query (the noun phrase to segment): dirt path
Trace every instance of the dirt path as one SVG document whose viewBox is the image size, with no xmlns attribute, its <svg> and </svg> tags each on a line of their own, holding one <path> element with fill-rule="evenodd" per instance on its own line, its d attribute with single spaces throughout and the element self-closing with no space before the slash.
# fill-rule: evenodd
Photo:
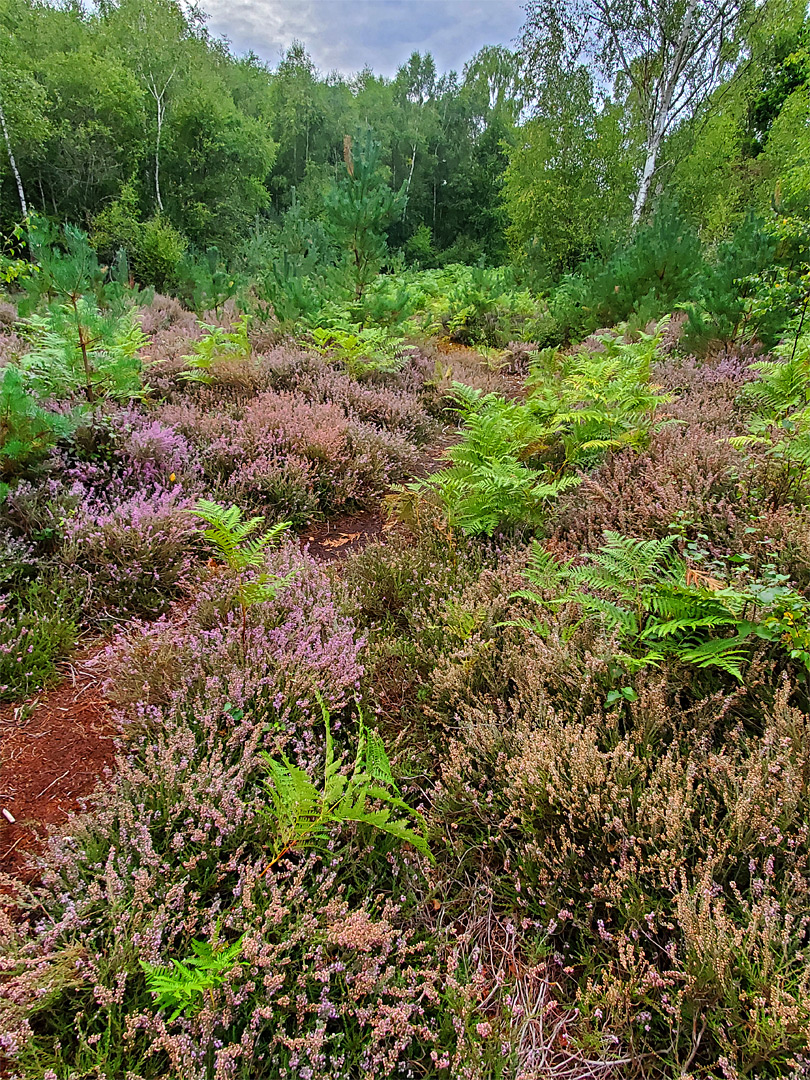
<svg viewBox="0 0 810 1080">
<path fill-rule="evenodd" d="M 0 874 L 8 873 L 27 881 L 36 876 L 27 866 L 27 856 L 36 850 L 49 825 L 60 825 L 93 790 L 98 779 L 114 758 L 114 730 L 102 692 L 104 649 L 103 644 L 65 664 L 66 678 L 52 690 L 41 694 L 26 706 L 0 706 Z"/>
</svg>

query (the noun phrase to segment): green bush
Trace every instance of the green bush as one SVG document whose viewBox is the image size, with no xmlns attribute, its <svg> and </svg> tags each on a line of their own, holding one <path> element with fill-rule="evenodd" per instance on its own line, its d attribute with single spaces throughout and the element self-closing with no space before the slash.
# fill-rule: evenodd
<svg viewBox="0 0 810 1080">
<path fill-rule="evenodd" d="M 8 366 L 0 374 L 0 479 L 7 480 L 22 474 L 43 459 L 59 439 L 68 435 L 72 428 L 71 420 L 66 416 L 52 412 L 40 406 L 31 392 L 23 374 L 17 367 Z"/>
<path fill-rule="evenodd" d="M 693 299 L 680 305 L 689 315 L 683 338 L 683 348 L 704 352 L 713 343 L 722 344 L 727 351 L 739 343 L 751 340 L 755 335 L 767 346 L 773 345 L 787 317 L 784 305 L 767 310 L 757 310 L 756 298 L 757 290 L 756 277 L 773 263 L 777 245 L 776 239 L 759 217 L 751 215 L 737 231 L 732 239 L 720 245 L 714 257 L 708 260 L 697 275 L 692 286 Z"/>
<path fill-rule="evenodd" d="M 44 579 L 15 589 L 13 599 L 7 596 L 0 606 L 0 700 L 9 701 L 21 699 L 54 682 L 58 676 L 57 665 L 75 646 L 78 633 L 78 604 L 75 595 L 71 596 L 66 585 Z"/>
<path fill-rule="evenodd" d="M 142 393 L 141 375 L 142 363 L 139 352 L 148 342 L 137 321 L 137 310 L 130 309 L 121 315 L 103 311 L 92 298 L 82 297 L 66 304 L 52 304 L 45 315 L 32 315 L 24 325 L 32 349 L 22 357 L 20 362 L 36 393 L 42 398 L 65 398 L 80 393 L 91 403 L 101 396 L 125 401 Z"/>
<path fill-rule="evenodd" d="M 121 250 L 125 251 L 133 276 L 143 285 L 152 286 L 162 291 L 173 289 L 178 285 L 178 267 L 187 246 L 186 240 L 165 217 L 156 215 L 146 220 L 141 220 L 139 201 L 133 185 L 125 184 L 118 198 L 96 216 L 93 222 L 91 241 L 99 255 L 109 264 L 113 263 Z"/>
<path fill-rule="evenodd" d="M 542 346 L 580 340 L 599 328 L 609 327 L 632 318 L 636 325 L 643 325 L 672 311 L 676 304 L 690 298 L 693 279 L 703 265 L 698 233 L 672 208 L 659 210 L 651 223 L 639 227 L 632 237 L 607 258 L 589 260 L 574 274 L 566 276 L 549 296 L 547 311 L 527 333 Z"/>
</svg>

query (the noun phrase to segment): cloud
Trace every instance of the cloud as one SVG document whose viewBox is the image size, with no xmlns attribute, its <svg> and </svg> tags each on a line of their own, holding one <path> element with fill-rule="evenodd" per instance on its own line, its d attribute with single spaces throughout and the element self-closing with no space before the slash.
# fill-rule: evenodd
<svg viewBox="0 0 810 1080">
<path fill-rule="evenodd" d="M 347 75 L 370 65 L 376 73 L 391 76 L 414 50 L 433 52 L 439 71 L 461 70 L 465 61 L 486 44 L 512 44 L 523 22 L 522 0 L 209 0 L 204 5 L 209 14 L 209 29 L 215 34 L 227 37 L 236 53 L 253 52 L 273 65 L 295 37 L 303 41 L 318 67 L 325 72 L 336 70 Z"/>
</svg>

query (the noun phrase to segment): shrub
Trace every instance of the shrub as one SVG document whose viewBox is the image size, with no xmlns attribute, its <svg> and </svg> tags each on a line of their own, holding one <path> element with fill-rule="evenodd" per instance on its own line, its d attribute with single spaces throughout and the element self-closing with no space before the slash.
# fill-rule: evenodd
<svg viewBox="0 0 810 1080">
<path fill-rule="evenodd" d="M 320 714 L 318 694 L 332 713 L 337 714 L 360 685 L 362 643 L 355 640 L 353 623 L 337 610 L 328 583 L 313 560 L 292 545 L 269 555 L 258 571 L 283 579 L 295 571 L 286 586 L 271 599 L 248 607 L 244 636 L 238 598 L 239 581 L 220 574 L 200 583 L 182 621 L 161 618 L 148 625 L 139 625 L 112 649 L 109 693 L 122 705 L 136 706 L 140 701 L 151 708 L 137 711 L 143 722 L 162 724 L 161 715 L 193 716 L 196 708 L 213 717 L 225 717 L 234 709 L 279 732 L 283 750 L 316 755 L 320 744 L 312 729 Z"/>
<path fill-rule="evenodd" d="M 584 263 L 575 274 L 566 276 L 548 297 L 548 312 L 536 319 L 527 336 L 543 347 L 581 340 L 600 327 L 608 327 L 631 318 L 637 327 L 670 313 L 678 302 L 688 300 L 691 295 L 692 282 L 702 265 L 699 240 L 693 227 L 679 216 L 672 207 L 660 210 L 651 222 L 636 229 L 629 241 L 619 247 L 606 259 L 593 259 Z"/>
<path fill-rule="evenodd" d="M 139 318 L 142 331 L 150 338 L 153 349 L 155 344 L 155 336 L 170 329 L 179 329 L 184 330 L 191 334 L 197 334 L 200 323 L 192 313 L 187 311 L 175 298 L 155 293 L 149 303 L 139 307 Z"/>
<path fill-rule="evenodd" d="M 43 866 L 42 896 L 53 916 L 3 959 L 2 1046 L 18 1070 L 31 1077 L 50 1067 L 155 1077 L 171 1072 L 195 1080 L 216 1076 L 263 1078 L 306 1075 L 326 1079 L 358 1074 L 381 1079 L 396 1073 L 400 1062 L 419 1062 L 435 1075 L 430 1051 L 449 1060 L 455 1038 L 447 1006 L 456 978 L 453 963 L 439 955 L 430 937 L 407 929 L 401 905 L 383 894 L 393 872 L 404 894 L 419 877 L 408 857 L 395 851 L 383 858 L 349 836 L 323 860 L 312 854 L 281 860 L 267 870 L 275 835 L 271 816 L 263 814 L 262 725 L 247 717 L 234 721 L 225 740 L 218 733 L 222 721 L 206 712 L 192 724 L 171 722 L 140 747 L 136 758 L 123 759 L 113 786 L 100 796 L 97 810 L 62 838 L 53 838 Z M 238 943 L 240 957 L 188 1016 L 155 1009 L 144 971 L 187 956 L 195 943 Z M 351 882 L 355 869 L 364 874 L 362 898 Z"/>
<path fill-rule="evenodd" d="M 592 707 L 576 708 L 576 686 L 570 705 L 552 705 L 545 695 L 537 712 L 473 708 L 445 760 L 436 827 L 448 830 L 446 885 L 465 906 L 464 875 L 521 915 L 537 950 L 550 963 L 562 997 L 580 1010 L 574 1038 L 594 1057 L 655 1055 L 662 1075 L 679 1075 L 688 1060 L 693 1072 L 726 1073 L 765 1068 L 761 1075 L 785 1075 L 806 1043 L 810 1019 L 803 993 L 810 975 L 798 935 L 804 934 L 806 895 L 806 716 L 787 705 L 788 688 L 781 692 L 757 734 L 733 722 L 734 699 L 710 698 L 686 712 L 665 700 L 663 682 L 638 686 L 639 701 L 621 704 L 622 719 Z"/>
<path fill-rule="evenodd" d="M 31 392 L 23 375 L 17 367 L 10 366 L 0 371 L 0 478 L 7 480 L 24 473 L 45 458 L 52 447 L 70 432 L 72 425 L 68 417 L 42 407 Z"/>
<path fill-rule="evenodd" d="M 87 580 L 87 602 L 98 614 L 113 615 L 161 612 L 187 583 L 192 561 L 192 543 L 198 528 L 186 511 L 192 502 L 182 496 L 179 487 L 147 490 L 115 502 L 97 499 L 80 504 L 65 524 L 64 560 Z"/>
<path fill-rule="evenodd" d="M 146 339 L 137 323 L 137 314 L 134 308 L 122 315 L 103 313 L 92 299 L 82 298 L 70 304 L 53 305 L 45 316 L 33 315 L 25 325 L 31 341 L 31 350 L 20 360 L 36 391 L 42 397 L 67 397 L 81 392 L 90 403 L 103 396 L 126 400 L 141 393 L 141 363 L 139 352 L 146 344 Z"/>
<path fill-rule="evenodd" d="M 94 218 L 91 240 L 95 248 L 107 262 L 112 262 L 121 250 L 125 251 L 135 277 L 141 284 L 163 289 L 176 287 L 178 266 L 188 244 L 167 219 L 158 214 L 144 221 L 140 220 L 138 198 L 133 183 L 123 184 L 120 196 Z"/>
<path fill-rule="evenodd" d="M 254 471 L 268 477 L 268 495 L 283 494 L 292 479 L 292 505 L 260 501 L 260 491 L 254 492 L 250 501 L 255 508 L 277 517 L 291 517 L 296 508 L 310 501 L 305 491 L 311 491 L 322 513 L 355 505 L 366 505 L 384 491 L 390 480 L 401 478 L 415 462 L 414 448 L 401 436 L 348 417 L 338 403 L 309 401 L 294 393 L 265 392 L 254 396 L 245 406 L 219 405 L 213 410 L 189 405 L 163 407 L 160 414 L 164 422 L 169 422 L 196 446 L 206 481 L 227 498 L 247 490 L 247 477 Z M 306 461 L 307 479 L 295 480 L 302 472 L 294 463 Z M 286 474 L 278 483 L 276 468 Z"/>
<path fill-rule="evenodd" d="M 111 413 L 109 421 L 114 442 L 114 455 L 120 465 L 120 473 L 129 477 L 141 488 L 148 485 L 169 486 L 177 476 L 191 483 L 198 477 L 200 467 L 195 454 L 188 440 L 175 428 L 135 407 Z"/>
<path fill-rule="evenodd" d="M 17 587 L 12 595 L 0 595 L 0 700 L 13 701 L 22 699 L 54 682 L 57 677 L 57 662 L 68 655 L 75 645 L 78 634 L 78 598 L 62 581 L 43 578 L 38 581 Z"/>
<path fill-rule="evenodd" d="M 554 535 L 568 544 L 572 553 L 597 546 L 605 529 L 641 537 L 664 536 L 677 527 L 693 540 L 699 531 L 718 552 L 730 546 L 737 526 L 758 509 L 739 485 L 743 463 L 740 455 L 727 442 L 730 429 L 718 429 L 698 421 L 676 426 L 671 425 L 652 435 L 649 447 L 639 454 L 627 449 L 610 456 L 598 469 L 586 477 L 575 493 L 561 500 Z M 691 409 L 692 416 L 701 410 Z"/>
</svg>

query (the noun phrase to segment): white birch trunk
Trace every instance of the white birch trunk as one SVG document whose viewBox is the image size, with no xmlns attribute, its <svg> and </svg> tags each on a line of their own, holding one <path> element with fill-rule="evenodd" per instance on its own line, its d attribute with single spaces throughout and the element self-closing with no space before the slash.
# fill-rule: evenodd
<svg viewBox="0 0 810 1080">
<path fill-rule="evenodd" d="M 0 124 L 6 145 L 10 165 L 15 179 L 23 217 L 24 221 L 28 216 L 28 208 L 23 185 L 14 154 L 7 125 L 2 99 L 0 99 Z"/>
<path fill-rule="evenodd" d="M 675 93 L 683 74 L 689 37 L 698 0 L 691 0 L 685 12 L 675 52 L 667 72 L 663 72 L 661 77 L 663 84 L 660 98 L 654 115 L 648 117 L 649 133 L 647 141 L 645 162 L 635 200 L 632 221 L 634 227 L 638 224 L 644 211 L 655 170 L 659 152 L 666 133 L 671 121 L 670 113 Z"/>
<path fill-rule="evenodd" d="M 163 117 L 163 101 L 162 96 L 156 97 L 157 111 L 157 129 L 155 151 L 155 171 L 154 175 L 155 181 L 156 201 L 159 212 L 163 213 L 163 206 L 160 189 L 160 153 Z"/>
</svg>

